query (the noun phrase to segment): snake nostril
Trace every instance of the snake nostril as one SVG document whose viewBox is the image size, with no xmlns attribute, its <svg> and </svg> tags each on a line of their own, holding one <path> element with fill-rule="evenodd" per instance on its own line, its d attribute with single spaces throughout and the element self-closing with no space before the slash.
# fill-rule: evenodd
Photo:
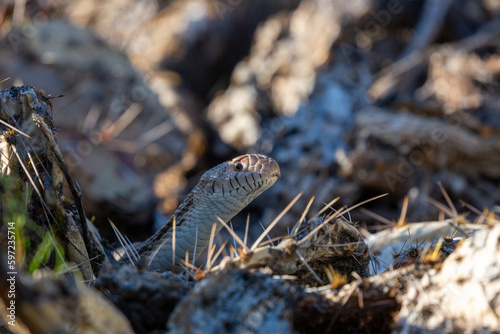
<svg viewBox="0 0 500 334">
<path fill-rule="evenodd" d="M 280 168 L 278 164 L 275 160 L 271 159 L 269 159 L 270 161 L 270 175 L 272 176 L 281 177 L 281 175 Z"/>
</svg>

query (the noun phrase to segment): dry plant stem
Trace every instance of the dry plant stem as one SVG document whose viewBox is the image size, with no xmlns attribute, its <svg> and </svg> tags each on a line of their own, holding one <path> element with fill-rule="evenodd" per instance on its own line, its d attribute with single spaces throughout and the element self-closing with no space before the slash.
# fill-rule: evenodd
<svg viewBox="0 0 500 334">
<path fill-rule="evenodd" d="M 254 243 L 251 247 L 250 251 L 256 250 L 255 249 L 266 236 L 272 229 L 291 208 L 300 198 L 303 194 L 303 192 L 300 192 L 287 206 L 273 221 L 259 237 Z"/>
<path fill-rule="evenodd" d="M 195 238 L 196 238 L 193 251 L 192 265 L 194 266 L 196 258 L 195 256 L 197 249 L 198 232 L 198 226 L 196 226 L 195 231 Z"/>
<path fill-rule="evenodd" d="M 131 250 L 129 243 L 127 243 L 122 234 L 116 227 L 114 223 L 110 220 L 109 221 L 111 226 L 115 234 L 116 234 L 121 245 L 124 250 L 125 254 L 129 260 L 131 264 L 135 267 L 135 261 L 139 260 L 138 259 L 134 259 L 134 260 L 130 257 L 134 255 L 132 251 Z"/>
<path fill-rule="evenodd" d="M 213 223 L 211 232 L 207 255 L 207 259 L 206 268 L 207 271 L 210 271 L 212 261 L 211 261 L 214 250 L 213 245 L 214 247 L 213 242 L 215 237 L 215 233 L 217 225 L 216 223 Z"/>
<path fill-rule="evenodd" d="M 225 241 L 224 241 L 215 255 L 212 260 L 211 265 L 212 267 L 222 252 L 223 250 L 224 252 L 225 247 L 228 242 L 227 240 Z"/>
<path fill-rule="evenodd" d="M 248 214 L 247 217 L 245 229 L 244 240 L 243 238 L 243 242 L 246 246 L 247 241 L 249 228 L 250 218 L 250 214 Z"/>
<path fill-rule="evenodd" d="M 438 182 L 438 185 L 448 205 L 452 212 L 452 217 L 457 217 L 458 215 L 458 214 L 451 200 L 443 186 L 441 182 Z"/>
<path fill-rule="evenodd" d="M 368 200 L 359 203 L 345 210 L 340 210 L 326 219 L 323 223 L 319 225 L 305 237 L 298 242 L 296 246 L 299 246 L 304 243 L 321 229 L 332 220 L 337 217 L 342 213 L 345 213 L 350 211 L 354 209 L 371 201 L 378 199 L 387 195 L 387 193 L 372 198 Z"/>
<path fill-rule="evenodd" d="M 249 253 L 250 251 L 250 250 L 245 244 L 234 231 L 234 230 L 229 227 L 220 217 L 216 216 L 216 217 L 218 220 L 226 229 L 236 241 L 244 251 L 245 253 Z"/>
<path fill-rule="evenodd" d="M 441 183 L 438 183 L 438 184 L 443 195 L 443 196 L 447 202 L 448 206 L 448 208 L 443 205 L 435 200 L 431 198 L 428 199 L 429 202 L 439 208 L 444 212 L 448 214 L 452 220 L 453 221 L 449 223 L 456 228 L 456 232 L 459 231 L 464 235 L 469 235 L 464 231 L 460 228 L 460 226 L 461 222 L 457 219 L 462 217 L 458 215 L 458 213 L 446 191 L 443 187 Z"/>
<path fill-rule="evenodd" d="M 439 209 L 444 213 L 451 217 L 453 217 L 453 214 L 451 210 L 447 207 L 441 203 L 436 200 L 432 198 L 429 198 L 428 201 Z M 440 220 L 442 220 L 441 218 Z"/>
<path fill-rule="evenodd" d="M 113 125 L 113 129 L 109 140 L 111 140 L 115 138 L 141 113 L 142 109 L 140 105 L 136 103 L 134 103 L 122 114 L 119 117 L 114 123 Z"/>
<path fill-rule="evenodd" d="M 397 226 L 401 226 L 405 225 L 406 221 L 406 216 L 409 200 L 408 196 L 405 196 L 403 203 L 403 206 L 401 212 L 400 218 L 398 219 Z"/>
<path fill-rule="evenodd" d="M 310 219 L 312 219 L 316 218 L 320 216 L 327 210 L 332 208 L 333 204 L 335 204 L 340 198 L 341 197 L 336 197 L 331 201 L 314 216 Z"/>
<path fill-rule="evenodd" d="M 323 285 L 323 283 L 322 281 L 312 268 L 310 266 L 303 256 L 300 254 L 298 250 L 295 250 L 295 252 L 299 258 L 309 271 L 318 282 L 321 285 Z"/>
<path fill-rule="evenodd" d="M 0 106 L 3 112 L 8 115 L 11 120 L 17 127 L 17 128 L 13 126 L 7 123 L 0 119 L 1 123 L 6 126 L 21 134 L 29 139 L 33 138 L 32 137 L 18 129 L 20 126 L 15 118 L 12 114 L 10 110 L 7 108 L 2 100 L 0 100 Z M 23 147 L 29 155 L 31 162 L 31 156 L 29 152 L 28 147 L 34 152 L 37 152 L 33 147 L 29 141 L 28 141 L 26 146 L 25 141 L 21 139 L 20 142 Z M 42 167 L 45 173 L 50 174 L 40 159 L 40 157 L 36 154 L 35 156 L 39 163 Z M 40 199 L 45 207 L 45 202 L 41 196 Z M 32 186 L 36 188 L 34 182 Z M 38 171 L 35 169 L 36 172 L 38 176 Z M 20 163 L 24 163 L 21 160 Z"/>
<path fill-rule="evenodd" d="M 42 198 L 42 196 L 34 181 L 27 169 L 25 165 L 22 161 L 23 161 L 18 153 L 17 149 L 15 145 L 11 145 L 11 147 L 19 162 L 24 171 L 33 187 L 33 188 L 39 197 L 40 198 Z"/>
<path fill-rule="evenodd" d="M 154 258 L 160 249 L 166 245 L 171 239 L 170 236 L 169 238 L 165 238 L 160 245 L 159 245 L 148 259 L 147 268 L 150 268 L 152 262 Z"/>
<path fill-rule="evenodd" d="M 41 180 L 42 180 L 42 179 L 37 169 L 35 167 L 34 170 L 34 171 L 38 179 L 38 181 L 41 187 L 43 188 L 43 184 Z M 32 165 L 34 166 L 35 164 L 35 163 L 30 152 L 27 152 L 27 154 Z"/>
<path fill-rule="evenodd" d="M 0 123 L 5 126 L 17 132 L 30 139 L 31 139 L 31 137 L 15 127 L 6 122 L 2 120 L 0 120 Z M 0 101 L 2 108 L 2 109 L 6 110 L 5 109 L 3 105 L 3 102 Z"/>
<path fill-rule="evenodd" d="M 77 189 L 75 182 L 68 168 L 65 163 L 61 153 L 52 133 L 43 119 L 43 118 L 37 115 L 33 115 L 33 120 L 41 129 L 43 134 L 50 144 L 59 167 L 63 173 L 73 196 L 76 207 L 79 214 L 80 222 L 80 226 L 82 230 L 82 236 L 91 258 L 100 254 L 94 254 L 95 252 L 94 248 L 90 242 L 90 234 L 87 227 L 87 222 L 83 207 L 81 200 L 82 195 L 81 191 Z"/>
<path fill-rule="evenodd" d="M 383 224 L 390 226 L 394 225 L 394 222 L 391 221 L 386 218 L 379 215 L 369 210 L 364 208 L 360 208 L 360 212 L 361 212 L 374 219 L 377 220 Z M 387 228 L 385 225 L 383 228 Z"/>
<path fill-rule="evenodd" d="M 306 216 L 309 211 L 312 204 L 314 202 L 315 196 L 312 196 L 306 207 L 301 216 L 299 219 L 299 220 L 292 230 L 292 235 L 295 236 L 298 232 L 302 223 L 305 219 Z"/>
<path fill-rule="evenodd" d="M 462 200 L 459 200 L 460 204 L 464 205 L 468 209 L 477 214 L 481 216 L 482 215 L 484 215 L 484 212 L 483 212 L 471 205 Z"/>
</svg>

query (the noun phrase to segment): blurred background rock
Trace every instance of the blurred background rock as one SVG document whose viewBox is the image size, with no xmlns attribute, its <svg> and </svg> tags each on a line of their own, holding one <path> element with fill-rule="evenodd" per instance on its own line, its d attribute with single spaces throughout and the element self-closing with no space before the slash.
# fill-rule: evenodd
<svg viewBox="0 0 500 334">
<path fill-rule="evenodd" d="M 121 0 L 102 1 L 90 0 L 3 0 L 0 5 L 0 81 L 0 89 L 25 84 L 44 90 L 52 98 L 59 141 L 74 175 L 83 190 L 86 210 L 105 229 L 109 217 L 127 234 L 139 240 L 150 234 L 154 220 L 163 221 L 155 212 L 171 214 L 205 169 L 240 153 L 258 152 L 272 156 L 280 163 L 283 178 L 247 209 L 254 225 L 253 235 L 261 233 L 257 221 L 268 224 L 300 190 L 306 192 L 299 203 L 282 221 L 281 232 L 297 220 L 310 197 L 317 196 L 312 212 L 339 195 L 343 204 L 350 205 L 387 191 L 390 195 L 367 206 L 373 211 L 389 220 L 398 218 L 404 196 L 409 198 L 407 218 L 411 221 L 435 219 L 438 212 L 427 200 L 441 197 L 437 184 L 440 180 L 457 205 L 460 199 L 480 209 L 500 203 L 500 0 L 290 0 L 191 0 L 177 1 Z M 376 219 L 359 212 L 352 217 L 371 228 L 379 223 Z M 243 214 L 233 220 L 241 228 L 247 215 Z"/>
</svg>

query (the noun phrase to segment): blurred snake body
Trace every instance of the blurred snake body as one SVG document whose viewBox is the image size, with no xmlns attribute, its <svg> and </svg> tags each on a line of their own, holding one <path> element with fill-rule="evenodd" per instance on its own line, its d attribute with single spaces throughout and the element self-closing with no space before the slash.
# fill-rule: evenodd
<svg viewBox="0 0 500 334">
<path fill-rule="evenodd" d="M 181 261 L 185 259 L 188 251 L 189 259 L 196 258 L 208 245 L 213 224 L 216 223 L 216 233 L 224 226 L 218 221 L 217 215 L 226 223 L 258 196 L 274 184 L 280 175 L 280 168 L 276 161 L 263 155 L 257 154 L 246 154 L 220 164 L 205 172 L 198 183 L 164 226 L 148 239 L 138 248 L 138 252 L 142 259 L 148 263 L 150 270 L 163 271 L 169 271 L 173 269 L 181 271 Z M 175 264 L 172 244 L 174 216 L 175 218 Z"/>
</svg>

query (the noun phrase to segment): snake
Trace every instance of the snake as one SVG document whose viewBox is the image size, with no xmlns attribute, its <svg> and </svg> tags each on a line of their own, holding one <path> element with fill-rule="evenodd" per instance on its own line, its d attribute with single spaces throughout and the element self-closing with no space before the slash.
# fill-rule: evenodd
<svg viewBox="0 0 500 334">
<path fill-rule="evenodd" d="M 202 175 L 198 183 L 172 215 L 167 223 L 138 247 L 137 251 L 143 261 L 147 261 L 148 269 L 161 272 L 173 270 L 177 272 L 184 269 L 181 265 L 187 253 L 190 259 L 196 258 L 206 249 L 209 244 L 214 224 L 215 224 L 215 235 L 223 226 L 218 217 L 226 223 L 257 197 L 274 184 L 281 175 L 280 168 L 277 162 L 273 159 L 261 154 L 245 154 L 211 168 Z M 175 248 L 173 247 L 174 229 L 175 220 Z"/>
</svg>

